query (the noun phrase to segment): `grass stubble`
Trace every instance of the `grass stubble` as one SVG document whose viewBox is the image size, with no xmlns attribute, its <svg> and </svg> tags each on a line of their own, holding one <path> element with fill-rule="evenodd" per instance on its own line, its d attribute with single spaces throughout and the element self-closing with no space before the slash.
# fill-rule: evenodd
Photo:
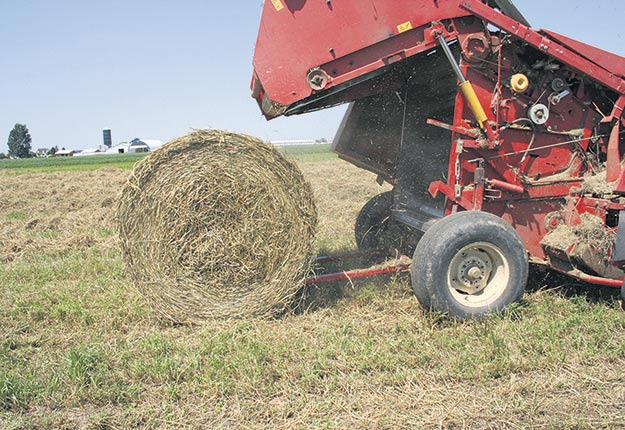
<svg viewBox="0 0 625 430">
<path fill-rule="evenodd" d="M 45 174 L 0 174 L 0 428 L 5 429 L 197 429 L 318 429 L 532 429 L 619 429 L 625 427 L 625 341 L 625 320 L 615 293 L 580 285 L 549 273 L 534 276 L 524 302 L 484 321 L 460 323 L 422 312 L 410 291 L 409 279 L 405 275 L 310 287 L 294 311 L 276 320 L 247 319 L 218 321 L 197 326 L 175 325 L 160 318 L 127 280 L 113 221 L 115 202 L 128 170 L 106 169 Z M 298 162 L 315 193 L 320 219 L 317 249 L 322 254 L 353 251 L 352 225 L 359 208 L 380 189 L 371 175 L 336 159 Z"/>
</svg>

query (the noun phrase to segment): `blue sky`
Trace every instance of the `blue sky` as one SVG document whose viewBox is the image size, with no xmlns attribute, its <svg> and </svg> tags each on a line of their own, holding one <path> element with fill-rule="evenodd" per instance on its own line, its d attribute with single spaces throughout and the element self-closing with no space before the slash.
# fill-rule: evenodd
<svg viewBox="0 0 625 430">
<path fill-rule="evenodd" d="M 135 137 L 166 140 L 200 127 L 220 128 L 252 134 L 264 139 L 279 140 L 285 139 L 332 138 L 341 119 L 344 108 L 265 122 L 250 94 L 251 65 L 262 1 L 220 2 L 189 0 L 179 2 L 151 0 L 92 2 L 72 0 L 0 0 L 0 152 L 7 152 L 6 142 L 13 125 L 18 122 L 27 124 L 33 138 L 33 149 L 57 145 L 75 149 L 94 147 L 101 143 L 102 127 L 111 127 L 114 142 L 126 141 Z M 625 56 L 624 19 L 625 5 L 621 0 L 599 0 L 595 3 L 579 0 L 516 0 L 516 4 L 535 28 L 547 28 Z"/>
</svg>

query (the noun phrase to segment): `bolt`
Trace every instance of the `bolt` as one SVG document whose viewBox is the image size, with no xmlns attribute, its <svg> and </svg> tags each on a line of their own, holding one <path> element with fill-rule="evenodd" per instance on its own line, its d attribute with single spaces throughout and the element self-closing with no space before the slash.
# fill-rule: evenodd
<svg viewBox="0 0 625 430">
<path fill-rule="evenodd" d="M 467 275 L 472 281 L 476 281 L 481 279 L 482 275 L 482 271 L 477 267 L 472 267 L 472 268 L 468 270 Z"/>
</svg>

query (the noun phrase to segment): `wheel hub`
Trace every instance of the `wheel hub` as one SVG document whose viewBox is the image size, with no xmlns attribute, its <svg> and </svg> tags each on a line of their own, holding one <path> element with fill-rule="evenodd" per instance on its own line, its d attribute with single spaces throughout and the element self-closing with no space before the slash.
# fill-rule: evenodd
<svg viewBox="0 0 625 430">
<path fill-rule="evenodd" d="M 467 294 L 474 294 L 478 293 L 484 289 L 488 283 L 489 278 L 492 271 L 492 261 L 487 252 L 477 248 L 466 249 L 457 254 L 453 261 L 451 266 L 452 278 L 452 288 Z"/>
<path fill-rule="evenodd" d="M 483 274 L 482 270 L 478 267 L 474 266 L 467 271 L 467 278 L 472 282 L 481 280 L 483 278 Z"/>
</svg>

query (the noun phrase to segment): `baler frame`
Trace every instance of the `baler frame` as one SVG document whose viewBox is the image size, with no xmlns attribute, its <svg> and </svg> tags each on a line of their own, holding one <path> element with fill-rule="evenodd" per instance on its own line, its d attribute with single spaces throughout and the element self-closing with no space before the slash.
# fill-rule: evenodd
<svg viewBox="0 0 625 430">
<path fill-rule="evenodd" d="M 488 242 L 488 225 L 499 223 L 488 216 L 475 216 L 480 246 L 473 247 L 449 237 L 449 246 L 465 247 L 462 256 L 449 255 L 449 262 L 458 273 L 440 279 L 413 262 L 413 286 L 421 303 L 462 316 L 475 316 L 503 307 L 494 300 L 478 310 L 476 305 L 464 313 L 450 305 L 458 291 L 469 296 L 480 294 L 496 273 L 502 279 L 527 276 L 513 267 L 506 276 L 486 266 L 497 261 L 508 264 L 499 254 L 521 242 L 533 261 L 592 284 L 621 287 L 625 257 L 625 141 L 623 137 L 625 98 L 625 59 L 550 31 L 534 31 L 509 0 L 401 0 L 372 2 L 375 19 L 366 16 L 358 2 L 307 2 L 303 0 L 276 0 L 266 3 L 254 62 L 253 95 L 267 118 L 303 113 L 352 101 L 332 148 L 345 160 L 378 174 L 378 180 L 394 184 L 394 200 L 386 223 L 397 222 L 409 228 L 406 237 L 425 235 L 414 254 L 428 259 L 427 253 L 418 254 L 423 241 L 432 246 L 437 242 L 427 236 L 439 218 L 453 216 L 460 222 L 470 222 L 471 217 L 454 215 L 465 211 L 494 214 L 506 223 L 492 229 L 507 238 L 496 246 Z M 313 27 L 308 20 L 302 29 L 292 23 L 301 14 L 310 20 L 337 18 L 332 30 L 341 31 L 350 15 L 360 17 L 351 30 L 352 39 L 323 35 L 292 63 L 270 47 L 300 43 Z M 601 253 L 594 242 L 554 242 L 555 232 L 582 225 L 588 216 L 601 221 L 603 233 L 614 242 Z M 585 189 L 587 178 L 605 173 L 605 182 L 614 186 L 606 193 Z M 457 285 L 451 297 L 431 283 L 435 281 Z M 445 139 L 451 133 L 451 146 L 438 143 Z M 446 162 L 446 176 L 436 169 Z M 518 291 L 505 300 L 517 300 Z M 517 254 L 518 266 L 526 265 Z M 470 229 L 457 232 L 470 235 Z"/>
</svg>

